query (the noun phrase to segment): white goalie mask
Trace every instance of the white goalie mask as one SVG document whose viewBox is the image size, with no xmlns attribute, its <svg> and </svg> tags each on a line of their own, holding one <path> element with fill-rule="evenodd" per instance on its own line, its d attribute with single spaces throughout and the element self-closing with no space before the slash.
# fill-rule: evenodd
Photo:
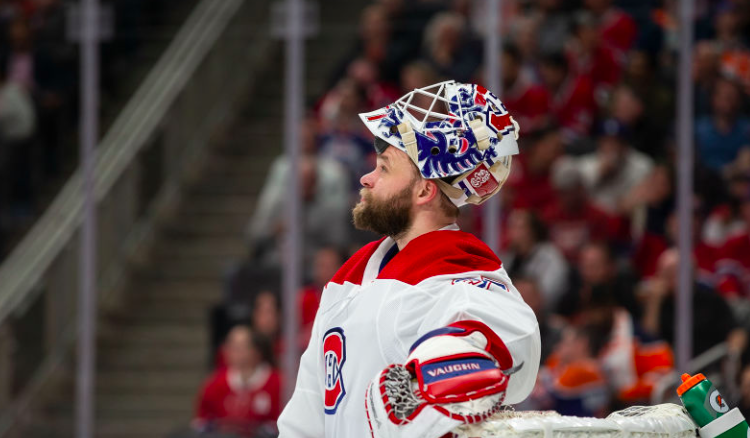
<svg viewBox="0 0 750 438">
<path fill-rule="evenodd" d="M 378 153 L 382 153 L 389 145 L 405 152 L 415 164 L 424 178 L 435 180 L 443 192 L 459 207 L 466 204 L 481 204 L 499 191 L 509 175 L 512 155 L 519 154 L 517 142 L 519 130 L 518 125 L 497 97 L 481 85 L 457 83 L 453 81 L 447 81 L 411 91 L 386 107 L 358 115 L 375 137 L 375 146 Z"/>
</svg>

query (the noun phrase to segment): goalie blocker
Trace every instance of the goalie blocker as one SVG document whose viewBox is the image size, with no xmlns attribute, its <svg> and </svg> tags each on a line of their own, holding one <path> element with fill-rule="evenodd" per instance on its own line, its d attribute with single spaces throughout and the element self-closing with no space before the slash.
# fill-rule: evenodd
<svg viewBox="0 0 750 438">
<path fill-rule="evenodd" d="M 365 395 L 365 402 L 371 434 L 375 438 L 413 437 L 438 438 L 463 424 L 470 424 L 484 421 L 500 409 L 504 400 L 509 378 L 513 371 L 513 358 L 503 342 L 489 327 L 479 321 L 463 320 L 429 332 L 413 344 L 405 365 L 392 364 L 377 374 L 370 383 Z"/>
</svg>

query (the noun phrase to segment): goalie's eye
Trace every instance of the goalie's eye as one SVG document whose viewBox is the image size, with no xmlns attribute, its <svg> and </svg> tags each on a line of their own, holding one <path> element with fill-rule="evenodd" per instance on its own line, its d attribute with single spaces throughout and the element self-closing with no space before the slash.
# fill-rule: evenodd
<svg viewBox="0 0 750 438">
<path fill-rule="evenodd" d="M 431 148 L 431 153 L 433 156 L 437 156 L 440 152 L 439 148 L 436 146 L 435 146 Z"/>
<path fill-rule="evenodd" d="M 449 153 L 454 154 L 458 151 L 458 149 L 455 145 L 451 145 L 450 147 L 449 145 L 448 151 Z"/>
</svg>

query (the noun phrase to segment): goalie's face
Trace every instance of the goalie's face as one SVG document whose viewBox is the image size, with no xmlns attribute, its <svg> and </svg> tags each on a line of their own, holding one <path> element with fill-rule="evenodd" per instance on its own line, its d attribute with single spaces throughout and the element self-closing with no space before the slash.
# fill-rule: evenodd
<svg viewBox="0 0 750 438">
<path fill-rule="evenodd" d="M 410 227 L 412 220 L 412 209 L 415 184 L 421 179 L 415 167 L 405 153 L 393 147 L 389 147 L 378 156 L 375 169 L 361 178 L 360 182 L 363 187 L 360 192 L 361 198 L 358 204 L 354 207 L 353 213 L 354 223 L 357 228 L 393 237 L 397 237 L 404 234 Z"/>
</svg>

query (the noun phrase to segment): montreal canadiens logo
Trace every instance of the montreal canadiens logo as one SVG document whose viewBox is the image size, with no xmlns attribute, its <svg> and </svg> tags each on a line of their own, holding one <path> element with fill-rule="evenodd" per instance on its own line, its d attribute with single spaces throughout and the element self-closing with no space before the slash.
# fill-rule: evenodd
<svg viewBox="0 0 750 438">
<path fill-rule="evenodd" d="M 335 414 L 338 407 L 346 394 L 343 381 L 342 370 L 346 357 L 345 336 L 342 328 L 336 327 L 327 331 L 324 336 L 323 343 L 323 350 L 325 370 L 325 382 L 324 409 L 325 413 L 330 415 Z"/>
<path fill-rule="evenodd" d="M 720 394 L 718 390 L 714 390 L 710 395 L 709 399 L 711 407 L 717 412 L 721 413 L 725 413 L 729 411 L 729 407 L 723 398 Z"/>
</svg>

